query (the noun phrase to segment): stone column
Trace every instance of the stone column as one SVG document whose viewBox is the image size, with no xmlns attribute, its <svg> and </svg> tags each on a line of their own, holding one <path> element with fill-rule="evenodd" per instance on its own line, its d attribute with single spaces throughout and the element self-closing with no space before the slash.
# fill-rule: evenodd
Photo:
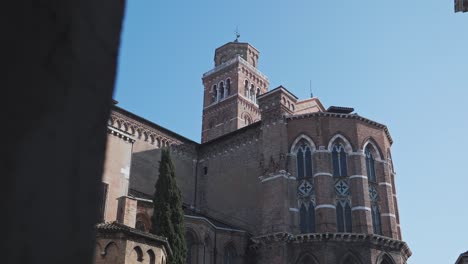
<svg viewBox="0 0 468 264">
<path fill-rule="evenodd" d="M 373 233 L 371 215 L 371 207 L 369 195 L 369 189 L 366 169 L 365 160 L 365 155 L 361 150 L 356 153 L 348 154 L 348 159 L 350 179 L 350 190 L 352 198 L 352 229 L 353 233 Z"/>
<path fill-rule="evenodd" d="M 395 239 L 399 239 L 398 232 L 394 202 L 393 197 L 393 186 L 388 164 L 382 161 L 377 163 L 377 175 L 379 199 L 379 204 L 381 216 L 382 228 L 382 234 L 385 236 L 391 237 Z"/>
<path fill-rule="evenodd" d="M 315 214 L 316 212 L 316 233 L 336 232 L 336 208 L 335 204 L 334 181 L 331 169 L 331 155 L 329 151 L 322 149 L 315 152 L 313 157 L 314 165 L 314 184 L 316 199 Z"/>
</svg>

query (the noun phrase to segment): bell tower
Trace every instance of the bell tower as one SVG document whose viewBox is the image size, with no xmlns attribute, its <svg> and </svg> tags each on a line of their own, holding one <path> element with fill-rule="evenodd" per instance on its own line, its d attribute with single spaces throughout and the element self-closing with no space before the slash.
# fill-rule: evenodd
<svg viewBox="0 0 468 264">
<path fill-rule="evenodd" d="M 260 113 L 258 105 L 257 97 L 262 94 L 268 91 L 269 83 L 268 78 L 257 69 L 259 54 L 258 50 L 248 43 L 242 43 L 237 40 L 227 43 L 215 50 L 214 63 L 214 68 L 203 74 L 204 96 L 202 126 L 202 143 L 206 142 L 239 129 L 260 120 Z"/>
</svg>

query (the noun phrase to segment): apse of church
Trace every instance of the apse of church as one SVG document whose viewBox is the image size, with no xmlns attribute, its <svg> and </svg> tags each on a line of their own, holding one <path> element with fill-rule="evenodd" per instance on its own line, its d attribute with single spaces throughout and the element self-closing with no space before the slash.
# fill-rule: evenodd
<svg viewBox="0 0 468 264">
<path fill-rule="evenodd" d="M 392 138 L 386 126 L 355 113 L 353 108 L 332 106 L 325 108 L 317 97 L 300 99 L 282 85 L 270 90 L 268 78 L 259 69 L 259 51 L 251 45 L 237 40 L 223 45 L 215 50 L 214 67 L 202 75 L 204 93 L 201 144 L 195 142 L 116 106 L 113 111 L 109 128 L 113 137 L 118 136 L 123 142 L 110 148 L 132 154 L 127 177 L 121 163 L 111 163 L 120 168 L 110 169 L 105 178 L 110 191 L 113 187 L 112 174 L 118 179 L 128 177 L 128 188 L 124 198 L 119 199 L 119 218 L 113 210 L 105 213 L 107 221 L 115 214 L 115 220 L 145 233 L 151 229 L 152 200 L 161 148 L 169 148 L 175 165 L 177 181 L 183 195 L 188 253 L 187 263 L 236 263 L 321 263 L 404 264 L 411 255 L 408 245 L 402 240 L 395 182 L 395 174 L 391 153 Z M 109 153 L 108 161 L 116 160 L 117 153 Z M 116 137 L 110 144 L 117 144 Z"/>
</svg>

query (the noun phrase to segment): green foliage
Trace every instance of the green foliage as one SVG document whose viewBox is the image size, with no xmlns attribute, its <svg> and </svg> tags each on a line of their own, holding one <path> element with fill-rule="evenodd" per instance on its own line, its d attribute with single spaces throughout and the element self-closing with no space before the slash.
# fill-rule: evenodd
<svg viewBox="0 0 468 264">
<path fill-rule="evenodd" d="M 167 264 L 182 264 L 186 263 L 186 248 L 185 239 L 184 216 L 182 205 L 182 200 L 181 193 L 176 184 L 174 165 L 173 164 L 170 155 L 169 150 L 163 148 L 159 168 L 159 177 L 155 187 L 156 187 L 155 194 L 153 199 L 154 211 L 152 218 L 152 224 L 153 228 L 151 232 L 157 235 L 167 237 L 172 250 L 172 256 L 168 258 Z"/>
</svg>

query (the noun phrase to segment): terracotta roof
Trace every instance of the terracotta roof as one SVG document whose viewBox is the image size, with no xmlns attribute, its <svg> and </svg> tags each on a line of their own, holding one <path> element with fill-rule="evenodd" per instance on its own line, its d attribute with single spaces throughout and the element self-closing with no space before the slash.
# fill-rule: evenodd
<svg viewBox="0 0 468 264">
<path fill-rule="evenodd" d="M 144 238 L 161 243 L 165 246 L 167 251 L 170 256 L 172 253 L 168 240 L 164 237 L 155 235 L 150 233 L 139 230 L 125 225 L 114 221 L 114 222 L 99 223 L 96 226 L 98 233 L 123 233 L 127 235 L 136 237 L 140 238 Z"/>
</svg>

